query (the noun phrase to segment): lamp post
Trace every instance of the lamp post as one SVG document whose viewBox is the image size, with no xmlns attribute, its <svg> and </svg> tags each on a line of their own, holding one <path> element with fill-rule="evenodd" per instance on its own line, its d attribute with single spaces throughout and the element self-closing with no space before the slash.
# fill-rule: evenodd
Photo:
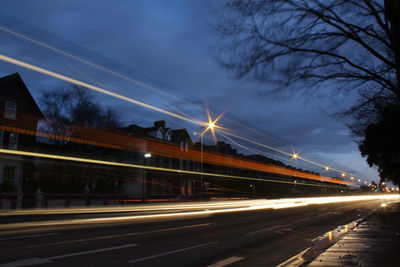
<svg viewBox="0 0 400 267">
<path fill-rule="evenodd" d="M 145 202 L 146 198 L 146 187 L 145 182 L 147 174 L 147 170 L 145 167 L 143 170 L 142 187 L 142 201 Z M 148 164 L 148 158 L 149 160 L 152 156 L 152 154 L 151 153 L 148 153 L 144 154 L 144 162 L 147 167 Z"/>
<path fill-rule="evenodd" d="M 203 151 L 204 135 L 205 127 L 203 126 L 201 127 L 200 138 L 200 147 L 201 145 L 200 161 L 201 165 L 200 170 L 200 194 L 202 199 L 203 197 Z"/>
<path fill-rule="evenodd" d="M 203 126 L 201 128 L 200 139 L 201 151 L 200 155 L 201 169 L 200 177 L 201 189 L 201 196 L 203 199 L 203 174 L 204 170 L 203 163 L 203 154 L 204 138 L 204 134 L 209 130 L 213 131 L 216 126 L 215 124 L 216 120 L 215 121 L 211 121 L 211 120 Z"/>
</svg>

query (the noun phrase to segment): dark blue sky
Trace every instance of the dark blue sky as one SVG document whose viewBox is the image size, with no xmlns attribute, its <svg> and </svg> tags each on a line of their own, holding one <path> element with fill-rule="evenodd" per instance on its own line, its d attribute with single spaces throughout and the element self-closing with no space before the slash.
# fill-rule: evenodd
<svg viewBox="0 0 400 267">
<path fill-rule="evenodd" d="M 0 53 L 23 60 L 108 89 L 170 111 L 188 114 L 196 119 L 205 120 L 205 105 L 215 114 L 227 111 L 220 123 L 242 135 L 289 152 L 300 151 L 305 156 L 325 164 L 348 170 L 352 169 L 361 172 L 363 177 L 377 179 L 376 171 L 368 167 L 359 154 L 357 147 L 341 119 L 327 115 L 324 111 L 331 112 L 344 108 L 353 102 L 356 97 L 347 95 L 329 96 L 319 93 L 312 96 L 296 95 L 273 96 L 265 93 L 268 89 L 268 85 L 232 79 L 229 73 L 217 64 L 211 48 L 216 42 L 216 34 L 210 29 L 215 18 L 210 2 L 202 0 L 159 0 L 127 1 L 73 0 L 65 1 L 43 0 L 28 1 L 16 0 L 2 0 L 0 26 L 18 32 L 125 75 L 164 92 L 163 94 L 93 68 L 11 35 L 0 30 Z M 186 127 L 192 132 L 197 131 L 199 127 L 108 97 L 97 95 L 97 100 L 117 110 L 125 124 L 134 123 L 146 126 L 159 119 L 165 119 L 172 128 Z M 18 71 L 37 100 L 42 89 L 55 89 L 68 84 L 0 61 L 0 74 L 5 75 Z M 237 123 L 245 125 L 247 129 Z M 277 158 L 284 161 L 288 159 Z"/>
</svg>

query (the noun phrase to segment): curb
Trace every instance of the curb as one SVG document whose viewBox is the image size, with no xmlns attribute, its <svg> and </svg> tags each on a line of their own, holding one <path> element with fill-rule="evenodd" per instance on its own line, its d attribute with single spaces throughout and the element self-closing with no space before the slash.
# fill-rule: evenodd
<svg viewBox="0 0 400 267">
<path fill-rule="evenodd" d="M 373 213 L 381 207 L 379 206 L 374 209 L 363 217 L 359 219 L 353 221 L 347 224 L 338 226 L 338 227 L 312 240 L 313 244 L 309 247 L 285 261 L 277 265 L 277 267 L 303 267 L 310 263 L 321 254 L 327 250 L 327 249 L 335 244 L 351 231 L 357 227 L 369 217 Z"/>
</svg>

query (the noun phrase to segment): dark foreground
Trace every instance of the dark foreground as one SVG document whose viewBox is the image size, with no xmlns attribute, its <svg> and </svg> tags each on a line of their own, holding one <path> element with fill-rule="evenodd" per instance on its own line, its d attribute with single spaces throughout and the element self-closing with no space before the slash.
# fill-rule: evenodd
<svg viewBox="0 0 400 267">
<path fill-rule="evenodd" d="M 13 229 L 0 228 L 0 266 L 170 266 L 251 266 L 275 266 L 310 246 L 314 239 L 337 227 L 365 216 L 380 205 L 383 201 L 365 201 L 337 204 L 329 204 L 283 209 L 208 215 L 176 219 L 172 218 L 164 218 L 156 220 L 112 222 L 105 224 L 92 223 L 83 225 L 68 225 L 69 216 L 59 218 L 68 224 L 41 226 L 36 224 L 35 228 Z M 19 220 L 34 220 L 34 218 L 25 219 L 22 216 Z"/>
<path fill-rule="evenodd" d="M 309 264 L 308 266 L 313 267 L 346 266 L 400 266 L 399 256 L 400 250 L 400 203 L 394 203 L 379 209 L 366 218 L 360 225 L 348 233 L 348 234 Z"/>
</svg>

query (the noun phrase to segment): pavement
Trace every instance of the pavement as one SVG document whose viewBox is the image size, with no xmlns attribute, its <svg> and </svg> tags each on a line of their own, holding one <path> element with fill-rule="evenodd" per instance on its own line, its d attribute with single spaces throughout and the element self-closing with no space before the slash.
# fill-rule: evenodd
<svg viewBox="0 0 400 267">
<path fill-rule="evenodd" d="M 378 209 L 365 218 L 358 226 L 353 229 L 341 239 L 306 266 L 312 267 L 347 266 L 400 266 L 399 254 L 400 252 L 400 202 L 392 203 Z"/>
<path fill-rule="evenodd" d="M 367 267 L 372 266 L 400 266 L 399 258 L 400 248 L 400 202 L 391 202 L 383 203 L 368 214 L 361 218 L 352 222 L 340 226 L 313 240 L 311 246 L 278 265 L 280 267 L 326 267 L 349 266 Z"/>
</svg>

